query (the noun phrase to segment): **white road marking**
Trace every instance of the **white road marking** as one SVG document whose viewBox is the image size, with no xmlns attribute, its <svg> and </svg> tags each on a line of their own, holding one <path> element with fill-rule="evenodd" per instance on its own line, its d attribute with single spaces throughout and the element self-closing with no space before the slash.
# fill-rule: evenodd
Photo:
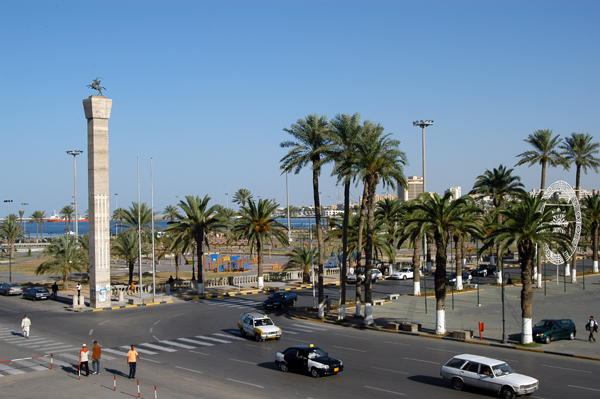
<svg viewBox="0 0 600 399">
<path fill-rule="evenodd" d="M 140 353 L 152 355 L 156 355 L 158 353 L 156 352 L 155 352 L 143 349 L 138 348 L 134 349 Z M 120 346 L 120 348 L 127 349 L 131 348 L 129 347 L 131 346 Z"/>
<path fill-rule="evenodd" d="M 300 340 L 289 338 L 285 336 L 282 336 L 282 339 L 292 341 L 304 343 L 308 343 L 310 341 L 304 340 Z"/>
<path fill-rule="evenodd" d="M 232 341 L 223 340 L 215 338 L 203 336 L 199 335 L 200 336 L 196 336 L 196 338 L 205 339 L 211 341 L 213 341 L 223 343 L 231 343 Z"/>
<path fill-rule="evenodd" d="M 409 344 L 401 343 L 386 341 L 384 341 L 384 343 L 396 345 L 407 346 L 412 346 Z"/>
<path fill-rule="evenodd" d="M 97 325 L 102 325 L 110 321 L 108 320 L 106 320 L 102 322 Z"/>
<path fill-rule="evenodd" d="M 159 323 L 160 323 L 161 320 L 156 321 L 153 325 L 155 325 Z"/>
<path fill-rule="evenodd" d="M 289 332 L 288 329 L 299 330 L 297 331 L 306 332 L 313 332 L 313 331 L 308 329 L 304 329 L 296 327 L 285 326 L 285 327 L 282 326 L 281 328 L 286 330 L 283 331 L 287 331 L 290 333 L 295 334 L 299 334 L 296 332 Z"/>
<path fill-rule="evenodd" d="M 4 364 L 0 363 L 0 371 L 2 371 L 13 375 L 18 374 L 23 374 L 24 372 L 25 371 L 15 369 Z"/>
<path fill-rule="evenodd" d="M 158 342 L 173 346 L 180 347 L 186 349 L 195 349 L 196 347 L 179 343 L 166 340 L 163 340 Z"/>
<path fill-rule="evenodd" d="M 179 338 L 177 339 L 186 342 L 192 343 L 205 346 L 213 346 L 215 345 L 211 343 L 203 342 L 186 338 Z"/>
<path fill-rule="evenodd" d="M 273 349 L 262 345 L 258 345 L 246 344 L 248 346 L 261 349 L 269 350 Z"/>
<path fill-rule="evenodd" d="M 95 329 L 91 329 L 89 333 L 90 337 L 91 336 L 94 330 Z"/>
<path fill-rule="evenodd" d="M 366 353 L 367 352 L 366 350 L 362 350 L 353 348 L 344 347 L 336 346 L 332 346 L 335 348 L 348 350 L 353 351 Z"/>
<path fill-rule="evenodd" d="M 572 385 L 567 385 L 570 387 L 572 387 L 582 389 L 595 391 L 600 392 L 600 389 L 596 389 L 592 388 L 584 387 Z"/>
<path fill-rule="evenodd" d="M 69 354 L 61 354 L 60 358 L 65 358 L 73 360 L 78 362 L 79 360 L 79 356 L 77 356 Z"/>
<path fill-rule="evenodd" d="M 102 350 L 103 352 L 107 352 L 115 354 L 121 356 L 127 356 L 127 354 L 126 352 L 122 352 L 118 351 L 108 348 L 103 348 Z"/>
<path fill-rule="evenodd" d="M 153 331 L 153 327 L 151 327 L 149 332 L 152 333 Z"/>
<path fill-rule="evenodd" d="M 410 358 L 404 357 L 405 360 L 410 360 L 422 362 L 427 363 L 439 365 L 442 363 L 427 361 L 419 359 Z"/>
<path fill-rule="evenodd" d="M 211 355 L 204 353 L 190 350 L 190 352 L 202 355 L 209 356 Z"/>
<path fill-rule="evenodd" d="M 554 366 L 547 365 L 543 365 L 541 366 L 552 368 L 564 370 L 579 372 L 587 373 L 591 373 L 591 371 L 587 371 L 575 369 L 566 368 Z"/>
<path fill-rule="evenodd" d="M 229 360 L 234 361 L 248 364 L 255 365 L 257 364 L 254 362 L 245 361 L 236 359 L 231 359 Z"/>
<path fill-rule="evenodd" d="M 142 359 L 145 361 L 155 362 L 153 363 L 159 363 L 159 364 L 162 362 L 154 360 L 147 358 Z"/>
<path fill-rule="evenodd" d="M 47 354 L 54 353 L 58 353 L 60 352 L 77 350 L 79 349 L 69 345 L 67 346 L 65 346 L 53 348 L 54 347 L 47 348 L 43 348 L 44 352 L 45 350 Z"/>
<path fill-rule="evenodd" d="M 32 362 L 27 360 L 18 360 L 14 362 L 30 368 L 37 371 L 43 371 L 49 369 L 49 368 Z"/>
<path fill-rule="evenodd" d="M 177 350 L 160 346 L 158 345 L 147 343 L 141 343 L 137 345 L 141 346 L 146 347 L 158 350 L 160 350 L 168 352 L 176 352 Z M 151 353 L 154 354 L 156 353 Z"/>
<path fill-rule="evenodd" d="M 43 340 L 41 341 L 33 342 L 29 342 L 15 345 L 18 346 L 36 347 L 38 347 L 41 346 L 37 344 L 40 344 L 52 342 L 54 342 L 55 341 L 49 340 Z M 60 344 L 62 343 L 58 343 L 56 344 Z"/>
<path fill-rule="evenodd" d="M 154 335 L 151 336 L 155 339 L 155 340 L 160 341 L 160 339 Z"/>
<path fill-rule="evenodd" d="M 243 338 L 237 337 L 230 334 L 213 333 L 213 335 L 222 337 L 231 339 L 240 340 L 246 340 Z"/>
<path fill-rule="evenodd" d="M 262 386 L 250 383 L 237 380 L 231 379 L 226 379 L 233 382 L 235 382 L 252 386 L 259 388 L 263 388 L 264 390 L 264 387 Z"/>
<path fill-rule="evenodd" d="M 382 389 L 374 387 L 368 386 L 363 386 L 366 388 L 375 390 L 388 393 L 405 396 L 406 394 L 398 392 L 387 390 Z"/>
<path fill-rule="evenodd" d="M 182 313 L 178 314 L 177 314 L 169 316 L 168 318 L 176 317 L 184 314 Z"/>
<path fill-rule="evenodd" d="M 432 348 L 428 347 L 425 349 L 430 349 L 430 350 L 446 352 L 453 353 L 462 353 L 460 352 L 455 351 L 440 349 L 436 348 Z"/>
<path fill-rule="evenodd" d="M 188 371 L 196 373 L 200 373 L 200 374 L 203 372 L 195 370 L 181 367 L 177 366 L 174 366 L 179 369 Z"/>
<path fill-rule="evenodd" d="M 308 328 L 310 330 L 326 331 L 329 329 L 323 328 L 319 328 L 306 325 L 298 324 L 293 324 L 291 325 L 303 328 Z"/>
<path fill-rule="evenodd" d="M 394 370 L 384 368 L 376 367 L 371 367 L 374 369 L 385 371 L 387 371 L 397 373 L 404 374 L 408 375 L 410 373 L 406 372 L 405 372 Z"/>
<path fill-rule="evenodd" d="M 25 338 L 21 336 L 17 337 L 19 338 L 13 338 L 4 340 L 7 342 L 16 342 L 21 341 L 25 342 L 26 339 L 29 342 L 31 342 L 37 339 L 38 340 L 44 339 L 45 338 L 40 338 L 36 336 L 32 336 L 28 339 Z"/>
<path fill-rule="evenodd" d="M 350 338 L 366 340 L 370 340 L 370 338 L 360 337 L 353 336 L 341 334 L 335 334 L 338 336 L 346 337 Z"/>
</svg>

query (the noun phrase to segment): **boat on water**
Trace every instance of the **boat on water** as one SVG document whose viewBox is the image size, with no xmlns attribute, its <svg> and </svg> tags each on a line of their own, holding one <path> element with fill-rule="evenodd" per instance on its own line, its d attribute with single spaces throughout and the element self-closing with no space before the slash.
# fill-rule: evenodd
<svg viewBox="0 0 600 399">
<path fill-rule="evenodd" d="M 65 222 L 65 219 L 62 219 L 60 215 L 58 213 L 54 212 L 47 220 L 47 222 Z M 79 216 L 77 220 L 81 222 L 86 222 L 90 219 L 84 216 Z M 70 219 L 69 222 L 73 222 L 74 220 L 75 219 Z"/>
</svg>

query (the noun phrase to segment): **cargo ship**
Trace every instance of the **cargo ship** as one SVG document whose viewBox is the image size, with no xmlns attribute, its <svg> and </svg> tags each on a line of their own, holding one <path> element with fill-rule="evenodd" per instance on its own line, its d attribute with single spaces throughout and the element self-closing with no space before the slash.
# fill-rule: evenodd
<svg viewBox="0 0 600 399">
<path fill-rule="evenodd" d="M 63 219 L 61 219 L 61 217 L 58 213 L 54 212 L 54 214 L 50 216 L 47 220 L 47 222 L 65 222 L 65 220 Z M 88 222 L 89 220 L 87 217 L 83 216 L 79 216 L 78 221 L 81 222 Z M 75 220 L 71 219 L 70 218 L 69 222 L 73 222 Z"/>
</svg>

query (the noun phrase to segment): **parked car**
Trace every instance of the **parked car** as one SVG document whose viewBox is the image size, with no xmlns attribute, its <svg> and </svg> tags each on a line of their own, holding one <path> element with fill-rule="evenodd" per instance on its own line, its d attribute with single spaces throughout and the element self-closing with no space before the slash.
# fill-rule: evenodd
<svg viewBox="0 0 600 399">
<path fill-rule="evenodd" d="M 346 277 L 346 282 L 349 284 L 354 284 L 356 283 L 358 278 L 360 278 L 361 284 L 365 282 L 364 268 L 360 268 L 362 269 L 357 273 L 351 274 Z M 371 268 L 371 278 L 373 283 L 383 280 L 383 275 L 381 271 L 377 269 L 373 268 L 372 270 Z"/>
<path fill-rule="evenodd" d="M 50 293 L 45 287 L 33 287 L 35 288 L 27 289 L 27 288 L 23 290 L 23 298 L 30 299 L 34 301 L 39 300 L 49 299 Z"/>
<path fill-rule="evenodd" d="M 19 284 L 15 283 L 3 283 L 0 287 L 0 294 L 2 294 L 6 296 L 11 295 L 20 295 L 24 292 L 22 288 Z"/>
<path fill-rule="evenodd" d="M 251 335 L 258 341 L 263 341 L 267 339 L 280 339 L 282 334 L 282 330 L 274 325 L 273 321 L 267 316 L 261 313 L 255 312 L 250 312 L 246 313 L 243 313 L 237 323 L 238 328 L 242 336 Z"/>
<path fill-rule="evenodd" d="M 448 275 L 446 279 L 446 283 L 452 285 L 456 284 L 456 276 L 457 276 L 456 272 L 453 272 Z M 471 281 L 472 277 L 468 272 L 464 271 L 462 273 L 462 282 L 464 283 L 468 283 Z"/>
<path fill-rule="evenodd" d="M 266 309 L 274 309 L 278 308 L 282 309 L 287 306 L 295 306 L 297 298 L 297 294 L 287 291 L 279 291 L 271 294 L 263 303 L 263 307 Z"/>
<path fill-rule="evenodd" d="M 412 267 L 404 267 L 400 270 L 394 272 L 390 277 L 391 279 L 396 280 L 400 280 L 413 279 L 414 277 L 414 268 Z M 420 276 L 424 275 L 423 274 L 421 270 L 419 269 Z"/>
<path fill-rule="evenodd" d="M 312 344 L 306 345 L 290 347 L 281 352 L 277 352 L 275 362 L 282 372 L 286 372 L 292 370 L 309 373 L 316 378 L 326 375 L 336 374 L 344 370 L 342 361 L 329 356 L 327 353 Z"/>
<path fill-rule="evenodd" d="M 496 272 L 497 268 L 496 266 L 488 265 L 479 265 L 479 266 L 471 271 L 471 275 L 474 277 L 478 276 L 477 275 L 485 277 L 488 275 L 492 275 L 495 271 Z"/>
<path fill-rule="evenodd" d="M 537 390 L 539 386 L 539 381 L 534 378 L 514 372 L 508 364 L 500 360 L 469 354 L 463 354 L 454 357 L 444 364 L 441 368 L 440 373 L 443 379 L 450 380 L 453 387 L 459 391 L 463 390 L 465 386 L 471 386 L 495 392 L 503 399 L 511 399 L 517 395 L 523 395 L 530 394 Z"/>
<path fill-rule="evenodd" d="M 574 323 L 571 319 L 544 319 L 535 324 L 532 330 L 534 341 L 541 342 L 548 344 L 553 340 L 566 339 L 574 340 L 576 335 L 576 327 Z"/>
</svg>

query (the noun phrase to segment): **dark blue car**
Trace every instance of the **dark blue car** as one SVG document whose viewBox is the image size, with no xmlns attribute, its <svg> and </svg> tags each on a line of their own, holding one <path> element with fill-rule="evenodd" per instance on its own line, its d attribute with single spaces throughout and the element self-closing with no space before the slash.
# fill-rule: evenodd
<svg viewBox="0 0 600 399">
<path fill-rule="evenodd" d="M 266 309 L 274 309 L 278 308 L 282 309 L 287 306 L 295 306 L 296 301 L 298 296 L 295 293 L 287 291 L 279 291 L 270 295 L 268 299 L 263 302 L 263 307 Z"/>
</svg>

